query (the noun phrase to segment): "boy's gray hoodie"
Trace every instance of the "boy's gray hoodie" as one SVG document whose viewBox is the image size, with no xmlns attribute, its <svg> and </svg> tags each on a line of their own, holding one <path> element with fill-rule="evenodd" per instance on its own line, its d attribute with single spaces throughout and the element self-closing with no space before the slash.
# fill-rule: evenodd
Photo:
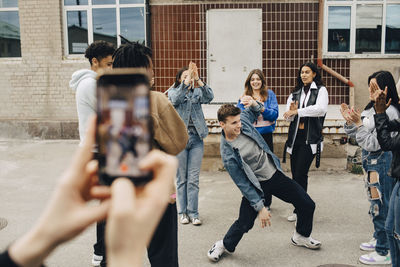
<svg viewBox="0 0 400 267">
<path fill-rule="evenodd" d="M 73 73 L 69 85 L 72 89 L 76 91 L 76 103 L 78 115 L 79 124 L 80 146 L 83 144 L 84 137 L 87 129 L 87 122 L 89 117 L 93 114 L 95 114 L 97 98 L 96 100 L 96 81 L 97 73 L 91 70 L 87 69 L 83 69 L 77 71 Z"/>
</svg>

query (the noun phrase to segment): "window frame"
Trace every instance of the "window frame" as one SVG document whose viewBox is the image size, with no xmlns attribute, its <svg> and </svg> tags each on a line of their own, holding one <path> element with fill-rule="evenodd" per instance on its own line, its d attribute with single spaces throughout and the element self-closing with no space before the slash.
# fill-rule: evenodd
<svg viewBox="0 0 400 267">
<path fill-rule="evenodd" d="M 64 42 L 63 40 L 64 50 L 64 56 L 67 58 L 82 58 L 84 55 L 84 53 L 80 54 L 70 54 L 69 51 L 68 36 L 67 13 L 69 11 L 86 11 L 87 15 L 88 44 L 91 44 L 93 41 L 93 16 L 92 12 L 93 8 L 98 9 L 104 8 L 105 9 L 115 8 L 116 13 L 117 39 L 117 46 L 121 45 L 120 29 L 121 25 L 120 20 L 120 10 L 123 8 L 135 8 L 139 7 L 143 8 L 144 12 L 144 32 L 145 34 L 144 39 L 146 44 L 148 42 L 147 37 L 147 21 L 145 1 L 143 0 L 143 3 L 135 4 L 119 4 L 120 0 L 114 0 L 117 2 L 115 4 L 111 4 L 93 5 L 92 0 L 88 0 L 88 5 L 65 5 L 63 0 L 62 0 L 63 32 Z"/>
<path fill-rule="evenodd" d="M 385 53 L 386 31 L 386 25 L 387 5 L 396 4 L 400 4 L 399 0 L 333 0 L 325 1 L 324 14 L 323 41 L 323 54 L 324 58 L 400 58 L 400 53 L 396 54 L 392 53 Z M 357 54 L 355 53 L 356 33 L 356 10 L 358 4 L 375 5 L 382 5 L 382 22 L 381 45 L 381 51 L 378 53 L 369 53 Z M 350 7 L 350 51 L 348 52 L 334 52 L 336 51 L 328 52 L 328 12 L 330 6 L 335 6 Z"/>
<path fill-rule="evenodd" d="M 21 56 L 17 57 L 0 57 L 0 60 L 18 60 L 22 58 L 22 52 L 21 35 L 21 23 L 19 10 L 19 6 L 16 7 L 8 7 L 4 8 L 0 7 L 0 12 L 10 12 L 14 11 L 18 12 L 19 25 L 20 29 L 19 28 L 20 34 L 20 42 Z M 19 5 L 19 3 L 17 4 Z"/>
</svg>

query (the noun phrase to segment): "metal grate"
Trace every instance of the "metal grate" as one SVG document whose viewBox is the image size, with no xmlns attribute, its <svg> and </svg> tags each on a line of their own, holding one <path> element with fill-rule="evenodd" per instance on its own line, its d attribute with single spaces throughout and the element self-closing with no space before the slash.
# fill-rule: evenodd
<svg viewBox="0 0 400 267">
<path fill-rule="evenodd" d="M 304 62 L 317 58 L 318 36 L 318 3 L 311 1 L 285 1 L 285 3 L 276 3 L 272 1 L 265 1 L 265 3 L 199 3 L 168 5 L 151 5 L 152 21 L 152 27 L 153 57 L 155 69 L 155 90 L 164 92 L 174 83 L 175 75 L 180 68 L 187 65 L 191 59 L 198 65 L 201 77 L 207 83 L 207 45 L 206 18 L 207 10 L 214 9 L 262 9 L 263 19 L 263 70 L 266 75 L 268 87 L 275 92 L 279 104 L 285 104 L 288 96 L 294 87 L 298 69 Z M 330 104 L 349 103 L 348 86 L 323 71 L 322 75 L 328 91 Z M 326 59 L 322 62 L 346 77 L 350 77 L 350 59 Z"/>
</svg>

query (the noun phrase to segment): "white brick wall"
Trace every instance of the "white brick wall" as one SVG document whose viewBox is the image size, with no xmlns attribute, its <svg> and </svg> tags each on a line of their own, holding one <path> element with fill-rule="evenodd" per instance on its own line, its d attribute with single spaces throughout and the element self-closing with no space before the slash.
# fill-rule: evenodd
<svg viewBox="0 0 400 267">
<path fill-rule="evenodd" d="M 0 58 L 0 121 L 9 119 L 22 120 L 72 120 L 76 122 L 77 118 L 74 93 L 68 86 L 71 75 L 76 69 L 89 68 L 89 64 L 86 59 L 65 59 L 63 52 L 62 9 L 63 0 L 19 0 L 19 12 L 21 32 L 21 42 L 22 58 L 8 59 Z M 368 75 L 374 71 L 371 70 L 385 69 L 392 71 L 399 67 L 398 59 L 352 59 L 350 78 L 356 85 L 356 104 L 361 108 L 367 101 L 365 87 Z M 198 3 L 201 1 L 173 0 L 150 0 L 151 5 L 179 3 Z M 254 2 L 251 0 L 222 0 L 218 1 L 208 0 L 204 2 Z M 288 0 L 272 0 L 276 2 L 292 2 Z M 365 68 L 372 69 L 365 72 Z"/>
<path fill-rule="evenodd" d="M 90 67 L 86 60 L 73 60 L 63 59 L 63 44 L 61 1 L 49 0 L 19 0 L 19 10 L 21 37 L 21 46 L 22 58 L 16 59 L 0 59 L 0 78 L 1 82 L 0 95 L 0 119 L 55 120 L 77 120 L 74 92 L 68 86 L 71 75 L 77 69 Z"/>
</svg>

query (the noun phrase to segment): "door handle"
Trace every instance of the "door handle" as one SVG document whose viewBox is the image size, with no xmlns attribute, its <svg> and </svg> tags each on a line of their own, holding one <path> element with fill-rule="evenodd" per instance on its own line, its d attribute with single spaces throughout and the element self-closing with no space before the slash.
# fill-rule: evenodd
<svg viewBox="0 0 400 267">
<path fill-rule="evenodd" d="M 210 62 L 216 62 L 216 60 L 212 59 L 210 59 Z"/>
</svg>

